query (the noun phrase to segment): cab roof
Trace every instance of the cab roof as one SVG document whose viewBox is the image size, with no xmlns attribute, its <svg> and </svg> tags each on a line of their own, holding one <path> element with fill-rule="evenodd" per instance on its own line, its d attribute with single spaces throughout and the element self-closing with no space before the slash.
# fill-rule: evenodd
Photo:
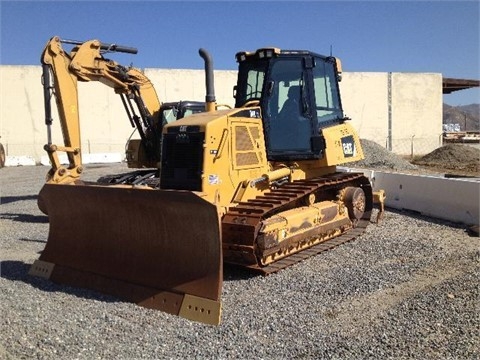
<svg viewBox="0 0 480 360">
<path fill-rule="evenodd" d="M 261 59 L 266 58 L 277 57 L 283 55 L 289 56 L 290 55 L 298 56 L 299 55 L 309 55 L 317 57 L 326 58 L 326 56 L 322 55 L 306 50 L 284 50 L 274 47 L 267 47 L 265 48 L 261 48 L 254 51 L 243 51 L 237 52 L 236 57 L 237 62 L 242 62 L 248 59 Z"/>
</svg>

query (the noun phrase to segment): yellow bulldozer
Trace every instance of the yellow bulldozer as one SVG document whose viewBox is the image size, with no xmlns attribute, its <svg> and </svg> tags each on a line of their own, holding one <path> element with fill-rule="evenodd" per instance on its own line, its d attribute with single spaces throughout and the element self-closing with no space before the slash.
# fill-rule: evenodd
<svg viewBox="0 0 480 360">
<path fill-rule="evenodd" d="M 218 110 L 215 99 L 212 58 L 205 49 L 198 51 L 205 63 L 206 85 L 205 111 L 163 125 L 159 153 L 158 181 L 132 184 L 103 184 L 81 181 L 79 142 L 71 142 L 72 124 L 62 123 L 65 145 L 70 161 L 68 169 L 60 167 L 52 150 L 59 149 L 49 142 L 45 149 L 51 154 L 52 168 L 39 196 L 39 204 L 48 215 L 50 224 L 47 244 L 39 259 L 31 266 L 31 273 L 65 284 L 97 290 L 141 305 L 209 324 L 219 324 L 221 316 L 221 295 L 224 263 L 240 266 L 262 274 L 269 274 L 352 239 L 361 234 L 370 222 L 374 196 L 370 181 L 362 173 L 340 172 L 335 167 L 364 158 L 359 138 L 343 113 L 338 84 L 341 73 L 340 62 L 337 58 L 304 51 L 264 48 L 251 52 L 242 51 L 236 54 L 238 65 L 238 80 L 234 88 L 235 108 Z M 133 72 L 125 88 L 125 77 L 117 84 L 119 77 L 124 75 L 114 66 L 110 72 L 117 92 L 137 99 L 137 103 L 147 103 L 141 76 Z M 57 104 L 64 109 L 70 96 L 56 88 Z M 77 57 L 84 46 L 98 51 L 103 47 L 99 41 L 93 41 L 78 47 Z M 155 114 L 145 111 L 146 124 L 144 133 L 148 134 L 150 124 L 155 124 Z M 143 109 L 158 109 L 158 104 L 148 105 Z M 74 67 L 74 59 L 70 55 L 68 67 Z M 51 70 L 52 65 L 43 60 L 44 65 Z"/>
</svg>

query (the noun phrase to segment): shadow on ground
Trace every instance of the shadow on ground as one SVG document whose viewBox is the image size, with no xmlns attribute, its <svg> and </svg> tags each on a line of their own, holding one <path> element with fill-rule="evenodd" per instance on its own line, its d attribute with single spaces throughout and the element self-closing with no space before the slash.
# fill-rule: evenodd
<svg viewBox="0 0 480 360">
<path fill-rule="evenodd" d="M 28 264 L 21 261 L 9 260 L 0 261 L 0 268 L 1 278 L 13 281 L 19 281 L 30 285 L 44 292 L 61 292 L 81 298 L 92 300 L 96 300 L 109 303 L 114 302 L 121 302 L 120 300 L 114 297 L 102 294 L 88 289 L 80 288 L 76 288 L 55 283 L 49 280 L 31 275 L 28 274 L 31 264 Z"/>
<path fill-rule="evenodd" d="M 17 281 L 22 282 L 42 291 L 47 292 L 61 292 L 81 298 L 89 300 L 95 300 L 109 303 L 122 302 L 119 298 L 113 296 L 107 295 L 85 288 L 77 288 L 61 284 L 54 283 L 54 282 L 37 276 L 29 275 L 31 264 L 28 264 L 21 261 L 9 260 L 0 261 L 0 268 L 1 278 L 11 281 Z M 245 280 L 259 275 L 250 271 L 240 268 L 226 265 L 224 271 L 224 277 L 225 281 L 230 281 Z"/>
<path fill-rule="evenodd" d="M 2 196 L 0 199 L 0 204 L 6 204 L 19 201 L 33 200 L 37 200 L 38 196 L 39 195 L 26 195 L 22 196 Z"/>
<path fill-rule="evenodd" d="M 25 223 L 48 223 L 48 216 L 44 215 L 34 215 L 30 214 L 14 213 L 4 213 L 0 215 L 0 219 L 10 220 Z"/>
</svg>

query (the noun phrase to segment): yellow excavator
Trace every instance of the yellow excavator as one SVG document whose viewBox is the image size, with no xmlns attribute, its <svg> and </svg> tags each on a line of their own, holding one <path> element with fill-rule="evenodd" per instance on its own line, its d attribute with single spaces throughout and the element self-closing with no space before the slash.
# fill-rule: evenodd
<svg viewBox="0 0 480 360">
<path fill-rule="evenodd" d="M 39 259 L 31 267 L 31 273 L 68 285 L 93 289 L 151 308 L 210 324 L 219 324 L 221 316 L 221 294 L 224 262 L 267 275 L 361 235 L 370 221 L 374 196 L 370 182 L 362 173 L 337 172 L 336 166 L 363 159 L 359 137 L 343 113 L 338 84 L 341 72 L 339 59 L 309 51 L 263 48 L 255 51 L 237 53 L 238 79 L 234 88 L 235 108 L 218 110 L 215 99 L 212 58 L 205 49 L 198 50 L 205 63 L 206 83 L 205 110 L 163 126 L 158 182 L 112 185 L 84 182 L 77 178 L 65 184 L 61 180 L 66 174 L 51 173 L 39 195 L 39 201 L 48 213 L 50 225 L 47 244 Z M 72 124 L 66 122 L 63 126 L 66 147 L 74 148 L 80 145 L 68 142 Z M 79 155 L 74 152 L 67 172 L 79 173 Z M 143 89 L 142 78 L 133 73 L 131 88 Z M 65 110 L 67 98 L 57 104 Z M 102 47 L 100 42 L 91 42 L 89 46 Z M 129 90 L 119 86 L 118 91 L 129 94 Z M 57 97 L 69 97 L 56 89 Z"/>
<path fill-rule="evenodd" d="M 52 166 L 47 178 L 47 182 L 58 183 L 71 183 L 78 179 L 83 170 L 81 158 L 81 141 L 78 96 L 78 82 L 98 81 L 110 87 L 119 94 L 131 124 L 140 135 L 140 139 L 129 139 L 126 148 L 126 160 L 129 168 L 158 168 L 160 160 L 161 134 L 163 125 L 194 113 L 204 111 L 205 106 L 203 102 L 185 101 L 161 103 L 152 82 L 138 69 L 131 67 L 125 67 L 114 61 L 103 57 L 107 53 L 120 52 L 134 54 L 138 52 L 136 48 L 104 43 L 97 40 L 86 41 L 68 40 L 55 36 L 49 40 L 43 51 L 41 59 L 43 69 L 42 80 L 44 91 L 46 123 L 48 132 L 48 142 L 45 148 Z M 52 143 L 51 127 L 53 123 L 51 105 L 52 95 L 55 95 L 65 146 L 59 146 Z M 145 175 L 146 171 L 142 172 L 138 171 L 130 174 L 123 174 L 121 178 L 123 182 L 133 181 L 140 175 Z M 69 163 L 68 167 L 61 165 L 58 152 L 66 152 Z M 75 47 L 68 53 L 61 44 L 69 44 Z M 120 177 L 111 177 L 110 182 L 119 181 Z"/>
</svg>

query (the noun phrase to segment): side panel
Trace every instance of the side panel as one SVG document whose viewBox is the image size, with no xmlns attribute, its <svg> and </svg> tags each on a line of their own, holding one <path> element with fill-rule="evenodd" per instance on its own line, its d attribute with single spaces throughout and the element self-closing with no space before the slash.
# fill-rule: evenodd
<svg viewBox="0 0 480 360">
<path fill-rule="evenodd" d="M 325 139 L 326 146 L 325 157 L 320 160 L 320 166 L 334 166 L 361 160 L 364 158 L 363 150 L 357 133 L 351 125 L 347 123 L 342 124 L 322 129 L 322 133 Z"/>
<path fill-rule="evenodd" d="M 245 182 L 259 177 L 268 172 L 269 167 L 266 158 L 263 130 L 258 108 L 249 108 L 192 115 L 167 126 L 164 141 L 164 154 L 175 154 L 175 161 L 170 164 L 171 156 L 166 156 L 163 161 L 162 168 L 162 188 L 166 188 L 186 189 L 186 185 L 192 186 L 187 190 L 201 191 L 204 199 L 217 205 L 224 207 L 230 206 L 234 195 Z M 183 185 L 180 180 L 190 175 L 190 180 Z M 248 193 L 255 192 L 254 196 L 258 193 L 258 189 L 249 188 Z M 201 141 L 193 141 L 201 136 Z M 190 161 L 183 161 L 187 156 Z"/>
</svg>

